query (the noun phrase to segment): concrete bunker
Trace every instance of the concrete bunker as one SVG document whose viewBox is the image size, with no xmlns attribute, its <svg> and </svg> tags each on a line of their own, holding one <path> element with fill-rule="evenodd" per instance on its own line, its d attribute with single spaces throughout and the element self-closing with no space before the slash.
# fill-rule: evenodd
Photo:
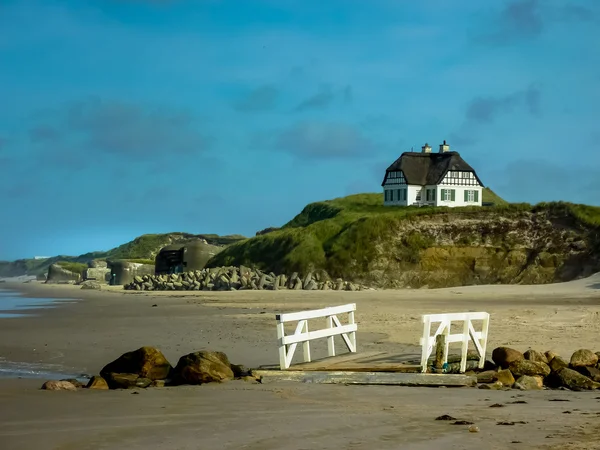
<svg viewBox="0 0 600 450">
<path fill-rule="evenodd" d="M 155 265 L 155 274 L 166 274 L 179 273 L 203 269 L 211 258 L 223 249 L 221 247 L 209 244 L 203 239 L 183 243 L 172 244 L 162 248 L 156 256 Z"/>
<path fill-rule="evenodd" d="M 137 263 L 124 260 L 115 260 L 107 262 L 110 269 L 110 278 L 109 285 L 124 285 L 133 282 L 135 276 L 151 275 L 154 274 L 154 265 L 148 264 Z"/>
</svg>

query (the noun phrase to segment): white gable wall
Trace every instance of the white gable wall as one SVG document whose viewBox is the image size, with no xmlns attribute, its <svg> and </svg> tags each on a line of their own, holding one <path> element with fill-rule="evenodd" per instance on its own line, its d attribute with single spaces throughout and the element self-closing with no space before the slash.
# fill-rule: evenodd
<svg viewBox="0 0 600 450">
<path fill-rule="evenodd" d="M 425 199 L 425 192 L 422 186 L 413 185 L 409 185 L 408 188 L 408 205 L 412 205 L 412 204 L 417 202 L 417 197 L 418 193 L 421 193 L 421 197 L 420 201 L 424 201 Z"/>
</svg>

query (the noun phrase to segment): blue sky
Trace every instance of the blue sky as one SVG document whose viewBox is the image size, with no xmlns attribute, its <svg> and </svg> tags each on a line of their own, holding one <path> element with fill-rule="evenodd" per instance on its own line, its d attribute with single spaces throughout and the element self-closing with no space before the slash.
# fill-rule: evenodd
<svg viewBox="0 0 600 450">
<path fill-rule="evenodd" d="M 142 234 L 174 231 L 252 235 L 260 229 L 285 223 L 310 202 L 361 192 L 379 192 L 384 169 L 404 151 L 429 143 L 436 148 L 444 139 L 476 169 L 483 182 L 508 200 L 533 202 L 559 200 L 600 205 L 598 104 L 600 99 L 600 2 L 556 0 L 470 1 L 314 0 L 0 0 L 0 259 L 106 250 Z"/>
</svg>

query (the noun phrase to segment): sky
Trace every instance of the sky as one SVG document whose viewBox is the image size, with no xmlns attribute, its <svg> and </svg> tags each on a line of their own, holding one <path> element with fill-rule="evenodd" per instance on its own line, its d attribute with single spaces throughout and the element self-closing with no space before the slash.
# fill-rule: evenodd
<svg viewBox="0 0 600 450">
<path fill-rule="evenodd" d="M 444 139 L 476 170 L 483 183 L 511 202 L 565 201 L 600 205 L 600 118 L 600 3 L 596 0 L 490 0 L 483 2 L 467 0 L 187 0 L 0 0 L 0 259 L 9 260 L 36 256 L 75 255 L 96 250 L 107 250 L 145 233 L 183 232 L 254 235 L 258 230 L 286 223 L 308 203 L 363 192 L 380 192 L 384 171 L 403 151 L 418 150 L 427 141 L 435 150 Z"/>
</svg>

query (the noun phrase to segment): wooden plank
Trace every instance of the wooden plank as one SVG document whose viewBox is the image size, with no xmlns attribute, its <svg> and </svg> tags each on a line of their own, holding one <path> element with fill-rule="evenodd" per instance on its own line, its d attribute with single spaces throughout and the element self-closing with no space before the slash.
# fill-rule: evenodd
<svg viewBox="0 0 600 450">
<path fill-rule="evenodd" d="M 421 366 L 417 364 L 389 363 L 381 363 L 377 364 L 361 363 L 362 362 L 354 363 L 341 363 L 327 366 L 311 368 L 304 368 L 304 369 L 292 366 L 287 370 L 294 371 L 304 371 L 308 372 L 321 371 L 336 372 L 340 371 L 349 372 L 412 372 L 421 370 Z"/>
<path fill-rule="evenodd" d="M 436 336 L 436 344 L 435 361 L 434 366 L 436 370 L 441 371 L 445 362 L 446 334 L 440 334 Z"/>
<path fill-rule="evenodd" d="M 290 367 L 302 370 L 314 370 L 319 367 L 330 367 L 339 364 L 352 362 L 353 363 L 363 363 L 367 360 L 377 357 L 387 358 L 388 353 L 379 351 L 372 351 L 374 352 L 354 353 L 347 353 L 339 356 L 323 358 L 312 362 L 296 364 Z"/>
<path fill-rule="evenodd" d="M 323 384 L 380 385 L 415 386 L 474 386 L 478 383 L 476 377 L 464 375 L 450 374 L 406 373 L 372 372 L 358 372 L 340 371 L 333 372 L 311 371 L 275 371 L 255 370 L 254 374 L 263 384 L 290 381 L 297 382 Z"/>
<path fill-rule="evenodd" d="M 373 352 L 355 353 L 348 353 L 331 357 L 326 357 L 307 362 L 298 363 L 291 366 L 289 370 L 293 368 L 301 368 L 299 369 L 307 368 L 307 370 L 313 367 L 325 367 L 337 363 L 376 357 L 383 357 L 389 353 L 378 351 L 371 351 Z M 259 366 L 259 369 L 270 370 L 280 370 L 280 365 L 269 364 L 271 365 L 265 365 Z"/>
<path fill-rule="evenodd" d="M 356 310 L 356 304 L 348 304 L 339 306 L 331 307 L 315 310 L 310 310 L 291 313 L 277 314 L 275 319 L 281 322 L 285 322 L 301 320 L 306 320 L 351 312 Z"/>
</svg>

